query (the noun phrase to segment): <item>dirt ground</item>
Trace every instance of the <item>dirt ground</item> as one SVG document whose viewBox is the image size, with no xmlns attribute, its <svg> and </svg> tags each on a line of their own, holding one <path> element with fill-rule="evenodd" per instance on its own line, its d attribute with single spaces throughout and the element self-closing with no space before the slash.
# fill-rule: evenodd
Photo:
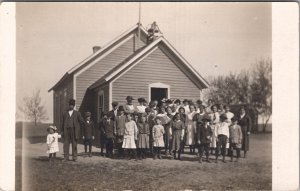
<svg viewBox="0 0 300 191">
<path fill-rule="evenodd" d="M 78 145 L 79 155 L 77 162 L 61 162 L 62 156 L 62 144 L 60 144 L 60 152 L 58 155 L 58 160 L 52 165 L 48 162 L 45 143 L 31 143 L 26 139 L 16 138 L 17 151 L 16 160 L 17 171 L 16 181 L 17 179 L 16 190 L 24 190 L 28 191 L 41 190 L 90 190 L 94 191 L 99 190 L 271 190 L 272 176 L 272 155 L 271 151 L 272 141 L 272 133 L 266 134 L 253 134 L 250 141 L 251 145 L 250 151 L 246 159 L 242 158 L 238 163 L 234 162 L 229 162 L 229 157 L 227 157 L 227 163 L 206 163 L 198 164 L 198 158 L 194 155 L 184 154 L 181 161 L 168 159 L 156 160 L 149 158 L 142 160 L 111 159 L 103 157 L 99 155 L 99 148 L 93 148 L 94 154 L 92 158 L 87 157 L 82 153 L 83 149 L 82 145 Z M 20 148 L 23 140 L 23 152 Z M 209 158 L 214 159 L 212 155 Z M 21 162 L 23 167 L 21 171 Z"/>
</svg>

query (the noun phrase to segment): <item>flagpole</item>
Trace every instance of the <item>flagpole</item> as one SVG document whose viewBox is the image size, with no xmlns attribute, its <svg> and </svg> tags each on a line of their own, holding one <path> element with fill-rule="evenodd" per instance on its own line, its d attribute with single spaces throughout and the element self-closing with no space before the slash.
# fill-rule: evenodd
<svg viewBox="0 0 300 191">
<path fill-rule="evenodd" d="M 140 33 L 141 19 L 141 2 L 139 2 L 139 15 L 138 28 L 138 34 L 139 40 L 138 45 L 139 45 L 141 38 Z M 138 47 L 139 49 L 139 46 Z"/>
</svg>

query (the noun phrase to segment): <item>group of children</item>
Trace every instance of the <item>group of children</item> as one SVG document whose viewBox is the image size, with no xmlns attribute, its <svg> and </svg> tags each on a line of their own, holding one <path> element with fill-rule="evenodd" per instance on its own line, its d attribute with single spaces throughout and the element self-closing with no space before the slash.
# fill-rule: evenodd
<svg viewBox="0 0 300 191">
<path fill-rule="evenodd" d="M 139 105 L 133 106 L 133 96 L 127 96 L 127 102 L 125 106 L 120 105 L 116 102 L 112 102 L 113 110 L 103 114 L 102 120 L 99 124 L 100 135 L 101 155 L 103 155 L 104 145 L 106 149 L 106 156 L 114 158 L 114 147 L 118 150 L 118 156 L 122 158 L 126 156 L 128 159 L 135 158 L 145 159 L 148 154 L 152 155 L 154 159 L 162 159 L 161 150 L 164 149 L 165 153 L 168 158 L 181 160 L 181 154 L 184 153 L 184 147 L 189 146 L 190 150 L 190 154 L 194 154 L 197 147 L 198 149 L 199 162 L 202 163 L 202 158 L 205 152 L 206 161 L 210 162 L 209 155 L 214 149 L 217 163 L 220 150 L 223 157 L 223 162 L 225 162 L 226 150 L 227 148 L 230 152 L 231 161 L 233 161 L 233 150 L 236 149 L 237 153 L 237 162 L 240 155 L 240 150 L 242 147 L 242 142 L 243 136 L 241 128 L 238 124 L 238 119 L 234 114 L 230 112 L 229 106 L 225 106 L 212 104 L 212 100 L 208 100 L 208 106 L 204 106 L 200 100 L 194 103 L 190 100 L 185 99 L 182 103 L 179 99 L 172 100 L 168 99 L 162 99 L 159 106 L 157 101 L 151 101 L 148 105 L 144 98 L 138 98 Z M 82 129 L 82 137 L 84 141 L 85 149 L 86 153 L 89 145 L 89 156 L 91 157 L 92 140 L 95 138 L 95 124 L 90 120 L 91 112 L 85 112 L 85 123 Z"/>
</svg>

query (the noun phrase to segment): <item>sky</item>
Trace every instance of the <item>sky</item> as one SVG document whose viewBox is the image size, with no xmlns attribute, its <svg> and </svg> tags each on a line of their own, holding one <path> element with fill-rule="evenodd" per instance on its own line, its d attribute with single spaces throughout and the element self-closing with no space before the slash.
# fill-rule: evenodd
<svg viewBox="0 0 300 191">
<path fill-rule="evenodd" d="M 68 70 L 92 54 L 92 47 L 96 45 L 103 47 L 116 37 L 133 26 L 138 22 L 139 4 L 126 2 L 120 3 L 30 3 L 17 3 L 16 17 L 17 27 L 17 105 L 22 105 L 22 97 L 31 95 L 35 89 L 41 89 L 41 96 L 49 117 L 49 122 L 53 121 L 53 93 L 48 91 Z M 156 21 L 164 36 L 205 79 L 210 76 L 225 75 L 251 69 L 251 64 L 255 63 L 257 59 L 266 58 L 272 58 L 272 11 L 271 3 L 246 3 L 228 2 L 224 3 L 192 2 L 170 2 L 166 3 L 142 2 L 141 7 L 141 24 L 146 26 Z"/>
</svg>

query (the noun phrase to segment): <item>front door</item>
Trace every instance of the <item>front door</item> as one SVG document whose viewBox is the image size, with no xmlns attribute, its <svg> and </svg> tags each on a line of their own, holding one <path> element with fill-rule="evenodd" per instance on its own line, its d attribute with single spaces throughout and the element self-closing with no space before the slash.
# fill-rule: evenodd
<svg viewBox="0 0 300 191">
<path fill-rule="evenodd" d="M 158 101 L 158 106 L 162 105 L 161 104 L 161 100 L 164 98 L 168 98 L 168 89 L 166 88 L 151 88 L 151 101 L 156 100 Z"/>
</svg>

